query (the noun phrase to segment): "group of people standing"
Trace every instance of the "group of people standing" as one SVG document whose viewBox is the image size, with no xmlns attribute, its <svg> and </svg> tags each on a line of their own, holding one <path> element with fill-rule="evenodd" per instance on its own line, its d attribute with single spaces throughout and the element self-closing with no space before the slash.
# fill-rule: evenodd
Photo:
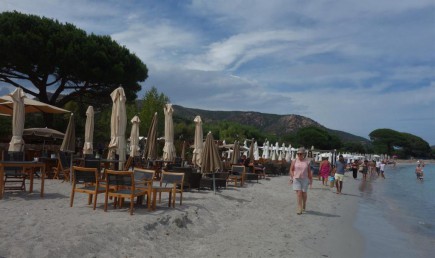
<svg viewBox="0 0 435 258">
<path fill-rule="evenodd" d="M 305 157 L 306 153 L 305 148 L 302 147 L 297 150 L 297 158 L 292 161 L 289 172 L 290 176 L 289 184 L 291 184 L 297 196 L 297 215 L 301 215 L 305 211 L 306 207 L 308 186 L 312 184 L 313 178 L 313 174 L 311 170 L 310 164 L 310 160 Z M 337 194 L 341 194 L 343 186 L 343 181 L 346 165 L 345 161 L 342 155 L 340 155 L 335 167 L 333 168 L 327 159 L 323 159 L 321 163 L 319 168 L 319 172 L 322 178 L 322 184 L 327 185 L 329 176 L 332 175 L 335 177 L 335 183 L 337 190 Z"/>
<path fill-rule="evenodd" d="M 380 160 L 375 161 L 375 160 L 369 162 L 368 160 L 361 161 L 356 159 L 351 163 L 351 167 L 354 180 L 355 178 L 356 180 L 358 176 L 358 172 L 363 174 L 363 180 L 367 180 L 367 175 L 372 175 L 375 173 L 379 176 L 380 176 L 385 179 L 385 178 L 384 172 L 387 161 L 385 160 L 380 161 Z"/>
<path fill-rule="evenodd" d="M 305 148 L 302 147 L 297 150 L 297 157 L 292 161 L 289 172 L 290 176 L 289 185 L 292 185 L 293 189 L 296 193 L 297 197 L 297 214 L 300 215 L 304 212 L 306 207 L 308 186 L 312 185 L 313 175 L 310 165 L 310 160 L 306 158 L 306 153 Z M 346 162 L 342 154 L 340 155 L 335 165 L 331 165 L 327 158 L 323 158 L 319 166 L 319 180 L 321 180 L 323 185 L 328 185 L 328 179 L 334 179 L 332 181 L 335 185 L 337 194 L 342 194 L 344 176 L 347 166 Z M 351 165 L 354 179 L 357 179 L 358 172 L 363 173 L 363 180 L 367 180 L 367 174 L 376 172 L 378 176 L 380 176 L 385 179 L 384 172 L 386 161 L 374 161 L 370 163 L 368 160 L 361 161 L 356 159 Z"/>
</svg>

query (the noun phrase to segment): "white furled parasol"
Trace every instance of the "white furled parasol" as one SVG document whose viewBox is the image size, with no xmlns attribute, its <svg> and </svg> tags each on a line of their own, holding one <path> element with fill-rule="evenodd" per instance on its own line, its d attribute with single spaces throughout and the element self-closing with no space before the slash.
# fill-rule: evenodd
<svg viewBox="0 0 435 258">
<path fill-rule="evenodd" d="M 126 98 L 124 90 L 122 87 L 119 87 L 111 93 L 111 97 L 113 102 L 111 118 L 111 140 L 109 144 L 109 151 L 108 158 L 114 158 L 115 154 L 118 154 L 119 158 L 119 169 L 122 170 L 126 159 L 126 144 L 125 133 L 127 121 L 126 116 L 126 110 L 125 106 Z"/>
<path fill-rule="evenodd" d="M 174 161 L 176 156 L 176 152 L 174 142 L 174 135 L 173 120 L 172 115 L 174 111 L 172 107 L 172 104 L 166 104 L 164 109 L 165 119 L 165 144 L 163 150 L 163 160 L 165 161 L 172 162 Z"/>
<path fill-rule="evenodd" d="M 139 128 L 140 120 L 138 116 L 136 114 L 131 120 L 132 126 L 130 136 L 130 157 L 135 157 L 139 156 L 140 147 L 139 146 Z"/>
<path fill-rule="evenodd" d="M 24 141 L 22 136 L 23 134 L 25 118 L 25 110 L 24 100 L 25 96 L 23 90 L 20 88 L 16 88 L 10 95 L 13 101 L 13 106 L 12 129 L 12 137 L 10 142 L 8 151 L 16 152 L 20 152 L 24 150 Z"/>
<path fill-rule="evenodd" d="M 201 158 L 203 149 L 203 136 L 202 121 L 200 116 L 196 116 L 194 120 L 195 124 L 196 123 L 195 127 L 194 146 L 192 161 L 193 165 L 197 167 L 201 167 L 202 162 Z"/>
<path fill-rule="evenodd" d="M 93 154 L 93 143 L 94 123 L 94 111 L 93 106 L 89 106 L 87 109 L 86 113 L 87 119 L 86 117 L 85 130 L 85 136 L 83 150 L 83 154 Z"/>
</svg>

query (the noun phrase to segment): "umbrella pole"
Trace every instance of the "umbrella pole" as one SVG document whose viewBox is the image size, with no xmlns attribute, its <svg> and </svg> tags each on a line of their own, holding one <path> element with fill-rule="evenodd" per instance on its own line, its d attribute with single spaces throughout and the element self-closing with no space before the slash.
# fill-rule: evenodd
<svg viewBox="0 0 435 258">
<path fill-rule="evenodd" d="M 73 154 L 75 153 L 71 152 L 70 165 L 70 182 L 72 185 L 73 173 L 73 168 L 72 170 L 73 164 Z"/>
<path fill-rule="evenodd" d="M 214 194 L 216 194 L 216 190 L 215 179 L 215 172 L 213 172 L 213 188 Z"/>
</svg>

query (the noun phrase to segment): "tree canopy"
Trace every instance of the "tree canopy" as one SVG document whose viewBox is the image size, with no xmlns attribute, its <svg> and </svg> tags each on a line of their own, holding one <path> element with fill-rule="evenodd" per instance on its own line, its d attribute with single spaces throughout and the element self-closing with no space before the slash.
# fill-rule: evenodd
<svg viewBox="0 0 435 258">
<path fill-rule="evenodd" d="M 204 124 L 204 132 L 211 131 L 216 138 L 217 139 L 226 140 L 227 143 L 232 143 L 236 140 L 243 142 L 246 139 L 250 139 L 254 138 L 258 142 L 263 142 L 266 138 L 264 134 L 263 134 L 256 128 L 252 126 L 244 125 L 237 123 L 229 121 L 221 121 L 217 122 L 208 124 Z"/>
<path fill-rule="evenodd" d="M 32 15 L 28 15 L 15 12 L 2 12 L 0 16 L 0 64 L 0 81 L 16 87 L 22 87 L 25 93 L 35 97 L 43 102 L 58 106 L 63 106 L 71 100 L 78 102 L 91 103 L 97 108 L 104 104 L 111 104 L 109 94 L 121 84 L 124 88 L 128 100 L 132 101 L 137 98 L 136 94 L 141 88 L 139 83 L 147 78 L 148 72 L 146 65 L 134 54 L 107 36 L 101 36 L 87 33 L 71 24 L 63 24 L 57 21 Z"/>
<path fill-rule="evenodd" d="M 291 141 L 292 145 L 299 146 L 304 146 L 307 148 L 313 146 L 317 149 L 328 150 L 335 149 L 339 149 L 342 145 L 341 140 L 335 135 L 330 134 L 325 130 L 321 128 L 314 126 L 310 126 L 299 129 L 296 133 L 287 135 L 284 137 L 284 141 Z"/>
<path fill-rule="evenodd" d="M 146 91 L 142 102 L 142 106 L 140 110 L 139 115 L 141 122 L 140 133 L 143 135 L 147 135 L 148 130 L 151 125 L 152 119 L 156 111 L 158 113 L 157 118 L 157 129 L 157 133 L 158 137 L 163 136 L 164 132 L 164 110 L 165 104 L 169 103 L 169 98 L 164 94 L 158 92 L 157 88 L 153 86 L 150 90 Z"/>
<path fill-rule="evenodd" d="M 369 136 L 373 143 L 373 148 L 376 153 L 385 153 L 389 155 L 396 154 L 403 158 L 412 157 L 416 157 L 423 158 L 430 157 L 431 153 L 431 149 L 428 143 L 421 138 L 412 134 L 399 132 L 391 129 L 378 129 L 371 132 Z"/>
</svg>

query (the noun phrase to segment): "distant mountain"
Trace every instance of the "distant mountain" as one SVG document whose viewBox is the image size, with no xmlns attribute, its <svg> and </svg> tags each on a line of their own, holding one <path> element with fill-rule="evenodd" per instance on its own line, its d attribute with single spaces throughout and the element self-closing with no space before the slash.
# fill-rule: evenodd
<svg viewBox="0 0 435 258">
<path fill-rule="evenodd" d="M 315 126 L 326 130 L 330 133 L 339 137 L 343 142 L 358 142 L 369 143 L 368 139 L 345 132 L 327 128 L 315 121 L 309 118 L 303 116 L 291 114 L 289 115 L 285 115 L 269 114 L 257 112 L 231 111 L 213 111 L 189 108 L 177 105 L 173 105 L 175 111 L 174 113 L 174 117 L 178 117 L 192 121 L 195 116 L 199 115 L 205 123 L 221 121 L 229 121 L 258 128 L 260 131 L 279 136 L 296 132 L 300 129 L 309 126 Z"/>
</svg>

